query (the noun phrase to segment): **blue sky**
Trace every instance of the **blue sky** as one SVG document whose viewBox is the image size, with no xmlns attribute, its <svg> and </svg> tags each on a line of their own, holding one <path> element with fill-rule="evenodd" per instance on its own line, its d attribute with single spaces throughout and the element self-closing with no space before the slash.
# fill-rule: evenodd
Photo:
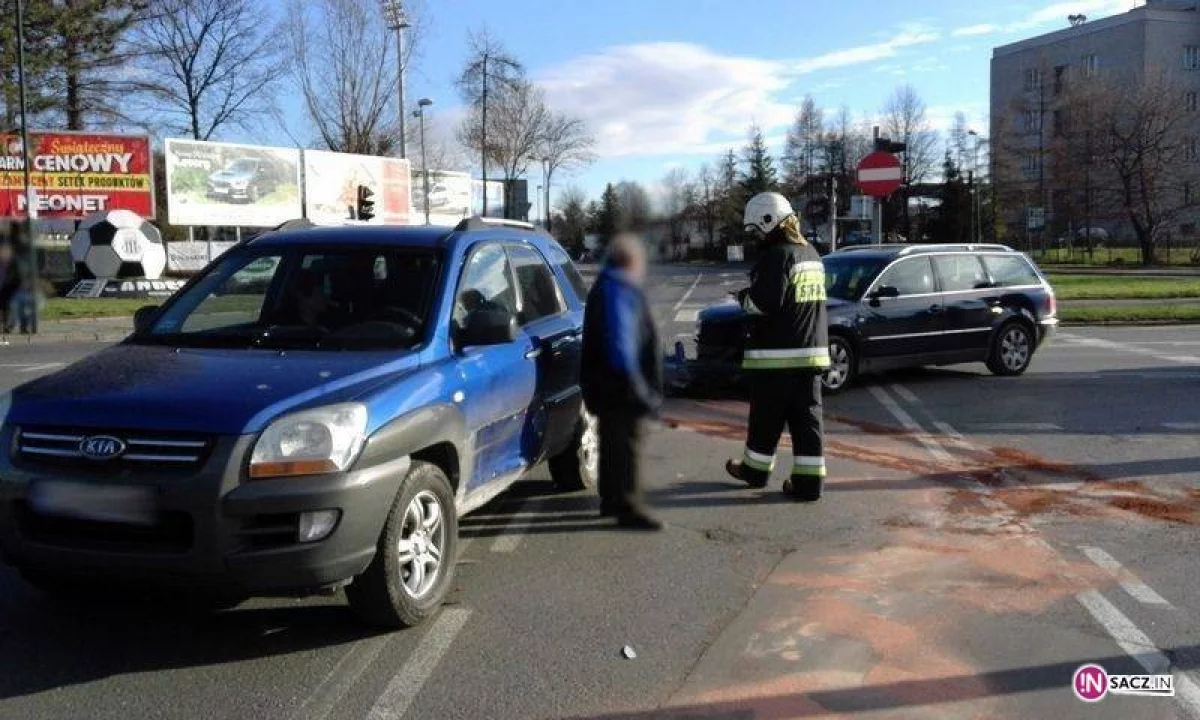
<svg viewBox="0 0 1200 720">
<path fill-rule="evenodd" d="M 729 146 L 741 147 L 748 124 L 758 122 L 772 142 L 779 143 L 803 96 L 810 92 L 824 108 L 851 107 L 856 118 L 877 111 L 897 85 L 910 82 L 928 103 L 931 122 L 946 128 L 956 111 L 964 111 L 975 128 L 987 130 L 989 60 L 992 47 L 1066 26 L 1066 16 L 1077 12 L 1098 18 L 1133 8 L 1135 0 L 1083 0 L 1067 2 L 928 0 L 511 0 L 421 0 L 429 27 L 409 77 L 409 99 L 432 97 L 431 134 L 446 140 L 461 111 L 452 82 L 467 55 L 467 31 L 486 27 L 524 63 L 531 77 L 542 84 L 553 108 L 585 118 L 598 138 L 599 161 L 589 168 L 554 181 L 559 188 L 570 182 L 595 196 L 606 182 L 627 179 L 654 185 L 675 165 L 694 170 Z M 289 124 L 304 127 L 298 107 L 285 107 Z M 540 185 L 540 170 L 532 170 L 529 185 Z"/>
</svg>

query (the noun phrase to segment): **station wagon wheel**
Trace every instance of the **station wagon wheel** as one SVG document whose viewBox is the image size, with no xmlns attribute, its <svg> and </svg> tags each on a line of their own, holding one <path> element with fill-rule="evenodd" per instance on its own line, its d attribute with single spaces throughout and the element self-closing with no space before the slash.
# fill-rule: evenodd
<svg viewBox="0 0 1200 720">
<path fill-rule="evenodd" d="M 992 373 L 1001 376 L 1015 376 L 1023 374 L 1030 365 L 1034 351 L 1034 342 L 1032 333 L 1027 324 L 1019 321 L 1010 321 L 1001 327 L 994 337 L 987 362 L 987 366 Z"/>
<path fill-rule="evenodd" d="M 457 553 L 457 517 L 453 492 L 445 474 L 436 464 L 414 461 L 394 502 L 380 534 L 375 556 L 368 568 L 345 589 L 351 609 L 365 621 L 377 625 L 395 628 L 418 625 L 433 614 L 441 604 L 451 585 Z"/>
<path fill-rule="evenodd" d="M 838 393 L 850 384 L 855 374 L 855 360 L 854 351 L 849 342 L 845 338 L 835 335 L 830 337 L 829 343 L 830 367 L 823 376 L 824 389 L 831 394 Z"/>
<path fill-rule="evenodd" d="M 552 479 L 557 489 L 565 491 L 574 491 L 594 488 L 597 483 L 599 464 L 599 440 L 598 427 L 596 417 L 581 409 L 581 414 L 571 441 L 563 451 L 549 460 L 549 467 Z"/>
</svg>

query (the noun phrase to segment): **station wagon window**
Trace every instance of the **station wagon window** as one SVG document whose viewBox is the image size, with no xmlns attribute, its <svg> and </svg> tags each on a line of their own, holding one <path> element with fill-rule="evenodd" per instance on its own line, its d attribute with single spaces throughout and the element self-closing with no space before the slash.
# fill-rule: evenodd
<svg viewBox="0 0 1200 720">
<path fill-rule="evenodd" d="M 927 257 L 904 258 L 883 273 L 876 288 L 885 287 L 895 287 L 901 296 L 928 294 L 936 292 L 932 267 Z"/>
<path fill-rule="evenodd" d="M 933 257 L 933 262 L 941 282 L 942 290 L 946 292 L 957 292 L 973 290 L 984 287 L 988 282 L 983 268 L 978 258 L 972 255 L 946 255 Z"/>
<path fill-rule="evenodd" d="M 1006 256 L 994 255 L 984 256 L 984 262 L 993 282 L 1000 287 L 1012 287 L 1038 285 L 1041 281 L 1036 272 L 1025 258 L 1017 255 Z"/>
<path fill-rule="evenodd" d="M 517 311 L 516 293 L 512 281 L 508 258 L 500 244 L 488 244 L 477 249 L 469 258 L 463 273 L 456 299 L 453 317 L 456 327 L 462 328 L 468 312 L 477 310 L 506 311 L 516 316 Z"/>
<path fill-rule="evenodd" d="M 560 269 L 567 278 L 580 302 L 586 301 L 588 290 L 587 284 L 567 254 L 558 247 L 550 247 L 550 259 L 553 264 Z"/>
<path fill-rule="evenodd" d="M 552 273 L 540 254 L 527 246 L 509 245 L 508 250 L 520 290 L 521 304 L 519 317 L 522 326 L 543 318 L 561 313 L 564 309 L 559 289 Z"/>
</svg>

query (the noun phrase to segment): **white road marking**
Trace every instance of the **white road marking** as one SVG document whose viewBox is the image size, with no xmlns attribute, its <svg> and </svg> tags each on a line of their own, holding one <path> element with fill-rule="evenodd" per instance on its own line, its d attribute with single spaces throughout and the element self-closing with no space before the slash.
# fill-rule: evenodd
<svg viewBox="0 0 1200 720">
<path fill-rule="evenodd" d="M 1181 431 L 1200 431 L 1200 422 L 1172 422 L 1170 423 L 1163 423 L 1163 427 L 1170 430 Z"/>
<path fill-rule="evenodd" d="M 677 314 L 693 293 L 703 277 L 703 273 L 698 273 L 692 284 L 678 302 L 673 306 L 672 311 L 673 314 Z"/>
<path fill-rule="evenodd" d="M 914 404 L 920 404 L 921 402 L 920 398 L 914 393 L 906 387 L 897 383 L 893 383 L 891 387 L 894 392 L 907 402 Z"/>
<path fill-rule="evenodd" d="M 970 429 L 982 432 L 1048 432 L 1063 431 L 1063 427 L 1053 423 L 1042 423 L 1033 422 L 1029 423 L 990 423 L 972 424 Z"/>
<path fill-rule="evenodd" d="M 979 451 L 980 448 L 967 440 L 966 437 L 953 427 L 942 421 L 933 421 L 932 425 L 949 438 L 951 443 L 960 449 L 970 451 Z"/>
<path fill-rule="evenodd" d="M 1118 561 L 1112 556 L 1101 548 L 1081 545 L 1079 549 L 1094 563 L 1101 568 L 1109 572 L 1117 578 L 1121 587 L 1133 597 L 1144 604 L 1171 607 L 1169 602 L 1129 571 Z"/>
<path fill-rule="evenodd" d="M 54 363 L 49 363 L 27 366 L 17 370 L 17 372 L 25 374 L 30 373 L 42 372 L 52 370 L 64 366 L 66 363 L 58 362 L 52 362 Z"/>
<path fill-rule="evenodd" d="M 397 720 L 404 716 L 446 652 L 471 615 L 471 611 L 463 608 L 450 608 L 442 611 L 408 659 L 399 669 L 368 714 L 368 720 Z"/>
<path fill-rule="evenodd" d="M 305 720 L 324 720 L 329 717 L 379 655 L 393 636 L 383 635 L 355 643 L 343 656 L 298 710 L 296 717 Z"/>
<path fill-rule="evenodd" d="M 904 410 L 882 387 L 871 385 L 868 389 L 876 398 L 901 424 L 906 429 L 913 433 L 920 444 L 937 460 L 944 463 L 952 463 L 953 459 L 951 455 Z"/>
<path fill-rule="evenodd" d="M 1140 629 L 1097 591 L 1091 590 L 1077 594 L 1076 599 L 1108 633 L 1124 651 L 1140 664 L 1148 674 L 1170 673 L 1170 661 Z M 1192 718 L 1200 718 L 1200 688 L 1185 672 L 1177 671 L 1174 675 L 1175 697 Z"/>
<path fill-rule="evenodd" d="M 1188 355 L 1163 354 L 1151 348 L 1136 344 L 1072 335 L 1059 336 L 1063 342 L 1073 345 L 1091 348 L 1095 348 L 1119 351 L 1179 364 L 1190 365 L 1200 365 L 1200 357 Z"/>
<path fill-rule="evenodd" d="M 520 522 L 520 518 L 530 505 L 530 501 L 524 501 L 517 509 L 509 523 L 502 528 L 503 534 L 498 535 L 494 540 L 491 546 L 491 552 L 502 553 L 510 553 L 516 550 L 524 536 L 524 530 L 531 526 L 526 522 Z"/>
<path fill-rule="evenodd" d="M 677 323 L 693 323 L 697 321 L 701 309 L 684 309 L 677 311 L 673 320 Z"/>
</svg>

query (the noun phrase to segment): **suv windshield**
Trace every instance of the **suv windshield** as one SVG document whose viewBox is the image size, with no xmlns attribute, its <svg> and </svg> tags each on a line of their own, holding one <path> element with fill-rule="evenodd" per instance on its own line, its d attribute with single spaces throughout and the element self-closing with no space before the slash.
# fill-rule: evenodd
<svg viewBox="0 0 1200 720">
<path fill-rule="evenodd" d="M 850 254 L 828 256 L 824 258 L 827 297 L 850 301 L 858 301 L 876 276 L 888 262 L 887 258 L 856 256 Z"/>
<path fill-rule="evenodd" d="M 255 161 L 247 159 L 235 160 L 227 166 L 225 171 L 239 173 L 249 173 L 254 171 L 256 166 Z"/>
<path fill-rule="evenodd" d="M 419 249 L 375 248 L 334 249 L 290 248 L 268 252 L 231 252 L 215 264 L 202 278 L 171 301 L 148 329 L 137 334 L 133 341 L 187 347 L 227 347 L 332 350 L 341 349 L 387 349 L 415 347 L 423 339 L 438 280 L 440 260 L 435 251 Z"/>
</svg>

